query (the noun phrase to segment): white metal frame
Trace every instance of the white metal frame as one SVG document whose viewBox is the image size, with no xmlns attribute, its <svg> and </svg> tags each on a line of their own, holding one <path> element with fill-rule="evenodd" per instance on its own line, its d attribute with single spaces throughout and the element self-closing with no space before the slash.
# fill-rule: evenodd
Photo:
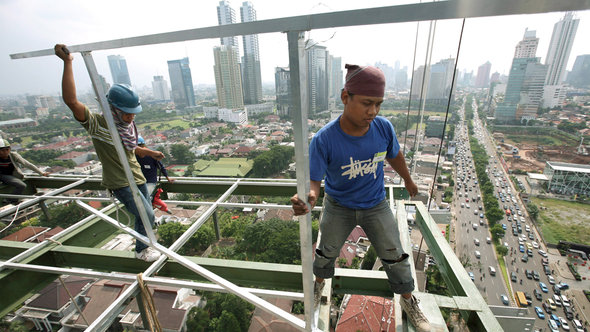
<svg viewBox="0 0 590 332">
<path fill-rule="evenodd" d="M 571 0 L 565 1 L 543 0 L 457 0 L 363 9 L 284 18 L 202 28 L 70 46 L 70 52 L 80 52 L 83 58 L 113 138 L 118 136 L 109 108 L 91 53 L 92 51 L 193 40 L 266 33 L 287 32 L 291 73 L 291 86 L 295 113 L 294 118 L 297 170 L 297 194 L 304 198 L 309 190 L 309 174 L 307 134 L 307 84 L 303 43 L 303 32 L 315 29 L 432 20 L 553 12 L 590 9 L 590 0 Z M 161 258 L 146 270 L 144 275 L 150 276 L 164 264 L 166 257 L 174 258 L 190 269 L 202 275 L 216 284 L 265 310 L 276 314 L 293 326 L 301 330 L 312 331 L 316 328 L 312 320 L 313 278 L 311 270 L 311 219 L 309 215 L 300 217 L 300 227 L 305 313 L 305 322 L 261 299 L 246 289 L 241 288 L 174 253 L 200 226 L 235 188 L 237 182 L 216 203 L 212 204 L 204 215 L 190 227 L 188 231 L 169 248 L 159 245 L 149 224 L 143 204 L 139 204 L 139 194 L 127 163 L 122 163 L 147 233 L 147 238 L 126 227 L 124 230 L 166 255 Z M 137 283 L 133 283 L 86 331 L 105 330 L 117 310 L 128 297 L 137 292 Z M 54 55 L 53 48 L 25 53 L 12 54 L 10 58 L 15 59 Z M 119 226 L 117 222 L 78 200 L 80 206 L 114 225 Z M 120 140 L 113 139 L 120 160 L 126 159 Z M 34 205 L 43 199 L 39 198 L 22 204 Z M 14 212 L 14 208 L 4 211 L 4 215 Z M 5 263 L 0 267 L 15 266 L 11 263 Z"/>
</svg>

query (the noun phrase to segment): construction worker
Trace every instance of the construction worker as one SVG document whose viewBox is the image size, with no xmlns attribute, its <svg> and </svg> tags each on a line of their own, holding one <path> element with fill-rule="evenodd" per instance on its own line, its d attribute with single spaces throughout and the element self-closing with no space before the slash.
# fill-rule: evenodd
<svg viewBox="0 0 590 332">
<path fill-rule="evenodd" d="M 141 167 L 142 172 L 146 179 L 146 183 L 148 188 L 148 193 L 152 196 L 157 185 L 158 179 L 158 170 L 165 176 L 168 182 L 172 183 L 176 180 L 170 178 L 164 166 L 161 161 L 157 160 L 147 154 L 146 156 L 141 157 L 137 155 L 137 159 Z M 138 147 L 145 147 L 145 140 L 142 136 L 138 136 Z"/>
<path fill-rule="evenodd" d="M 38 167 L 25 159 L 19 154 L 17 152 L 11 151 L 10 143 L 6 140 L 0 138 L 0 182 L 10 186 L 14 187 L 12 194 L 19 195 L 23 192 L 27 185 L 22 180 L 24 177 L 21 167 L 25 167 L 43 176 L 48 176 L 50 173 L 41 171 Z M 14 198 L 6 200 L 11 204 L 18 204 L 19 199 Z"/>
<path fill-rule="evenodd" d="M 77 100 L 72 64 L 73 58 L 64 44 L 57 44 L 54 48 L 55 54 L 64 61 L 64 67 L 62 81 L 62 93 L 64 101 L 71 110 L 75 118 L 87 130 L 90 135 L 97 154 L 103 166 L 102 184 L 114 194 L 135 217 L 135 230 L 142 235 L 147 235 L 144 227 L 122 164 L 119 158 L 104 115 L 91 113 L 86 105 Z M 152 150 L 137 145 L 138 132 L 134 120 L 135 116 L 142 111 L 138 95 L 127 84 L 114 84 L 108 91 L 107 97 L 119 137 L 124 148 L 128 165 L 133 173 L 134 181 L 142 195 L 141 199 L 149 220 L 153 227 L 154 221 L 154 214 L 146 184 L 146 181 L 135 155 L 140 157 L 149 156 L 159 161 L 165 157 L 162 152 Z M 137 258 L 150 262 L 159 259 L 160 253 L 140 241 L 136 241 L 135 253 Z"/>
</svg>

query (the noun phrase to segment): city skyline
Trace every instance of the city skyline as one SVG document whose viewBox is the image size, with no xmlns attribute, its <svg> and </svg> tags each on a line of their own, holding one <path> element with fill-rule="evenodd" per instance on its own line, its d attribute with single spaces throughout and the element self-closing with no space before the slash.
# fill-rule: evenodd
<svg viewBox="0 0 590 332">
<path fill-rule="evenodd" d="M 220 1 L 203 1 L 198 4 L 183 4 L 183 11 L 177 11 L 179 4 L 174 2 L 163 8 L 152 1 L 142 2 L 142 15 L 127 15 L 140 4 L 135 2 L 116 5 L 121 11 L 111 12 L 109 4 L 67 2 L 51 5 L 36 1 L 27 4 L 15 1 L 7 1 L 0 4 L 0 18 L 4 43 L 0 48 L 5 55 L 0 58 L 0 68 L 5 75 L 0 80 L 0 95 L 57 93 L 60 87 L 61 65 L 58 59 L 50 57 L 10 61 L 9 54 L 51 48 L 55 43 L 78 44 L 217 25 L 216 8 Z M 490 71 L 508 75 L 516 42 L 521 39 L 525 29 L 536 30 L 540 40 L 538 53 L 544 63 L 554 24 L 563 18 L 564 12 L 557 13 L 470 19 L 466 21 L 458 68 L 476 73 L 479 66 L 488 60 L 492 65 Z M 381 62 L 393 67 L 396 61 L 409 68 L 407 74 L 411 75 L 417 23 L 402 23 L 307 32 L 307 37 L 315 40 L 342 59 L 342 67 L 347 63 L 366 65 Z M 219 38 L 200 41 L 120 49 L 93 52 L 98 70 L 111 84 L 107 59 L 108 55 L 119 54 L 125 57 L 132 82 L 136 88 L 150 87 L 154 76 L 167 76 L 167 60 L 186 57 L 190 59 L 194 85 L 215 85 L 211 49 L 219 44 Z M 351 1 L 325 1 L 321 3 L 306 1 L 291 3 L 275 3 L 267 0 L 251 1 L 256 10 L 258 20 L 354 9 L 366 7 Z M 274 84 L 275 67 L 288 67 L 288 52 L 285 34 L 259 34 L 260 59 L 263 84 Z M 455 58 L 461 24 L 461 20 L 437 21 L 432 64 L 449 57 Z M 590 11 L 582 11 L 575 14 L 580 20 L 577 35 L 566 68 L 571 71 L 576 56 L 590 53 L 590 45 L 582 42 L 590 31 Z M 85 92 L 91 88 L 82 58 L 76 53 L 74 62 L 76 79 L 80 90 Z M 423 64 L 429 22 L 421 22 L 415 68 Z M 404 4 L 399 1 L 376 1 L 372 7 Z M 241 7 L 242 1 L 229 2 L 235 8 Z M 118 24 L 107 24 L 107 15 Z"/>
</svg>

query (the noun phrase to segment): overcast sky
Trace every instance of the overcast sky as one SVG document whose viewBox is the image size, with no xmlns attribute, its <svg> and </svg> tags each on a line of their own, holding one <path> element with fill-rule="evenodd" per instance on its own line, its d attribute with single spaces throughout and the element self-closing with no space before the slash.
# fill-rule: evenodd
<svg viewBox="0 0 590 332">
<path fill-rule="evenodd" d="M 182 1 L 178 0 L 111 0 L 91 1 L 69 0 L 48 1 L 44 0 L 0 0 L 0 96 L 19 94 L 55 94 L 59 91 L 62 67 L 61 60 L 53 56 L 18 60 L 11 60 L 9 54 L 52 48 L 57 42 L 72 45 L 217 25 L 217 1 L 209 0 Z M 494 18 L 467 19 L 457 68 L 477 71 L 478 66 L 490 60 L 493 70 L 508 75 L 516 44 L 522 37 L 526 28 L 536 31 L 540 41 L 537 55 L 544 63 L 554 24 L 563 17 L 563 13 L 509 16 Z M 408 23 L 313 31 L 308 33 L 309 37 L 327 47 L 331 54 L 342 57 L 342 63 L 373 64 L 378 61 L 394 66 L 396 60 L 411 71 L 417 23 Z M 99 71 L 111 84 L 112 80 L 106 57 L 118 53 L 126 58 L 132 83 L 137 88 L 150 87 L 154 75 L 163 75 L 169 83 L 167 61 L 188 56 L 194 84 L 214 84 L 213 65 L 213 47 L 220 44 L 218 39 L 92 52 Z M 364 8 L 367 2 L 346 0 L 325 0 L 321 2 L 309 0 L 252 0 L 259 20 L 345 10 Z M 288 65 L 288 50 L 285 34 L 259 34 L 260 55 L 263 82 L 274 83 L 274 67 Z M 448 20 L 437 22 L 432 62 L 456 55 L 462 20 Z M 576 13 L 580 22 L 568 64 L 570 70 L 577 55 L 590 54 L 590 10 Z M 79 90 L 84 91 L 91 87 L 81 55 L 76 54 L 74 71 Z M 429 22 L 421 22 L 416 63 L 416 67 L 424 63 Z M 369 2 L 372 7 L 397 5 L 416 1 L 374 0 Z M 239 22 L 239 9 L 242 1 L 230 1 Z"/>
</svg>

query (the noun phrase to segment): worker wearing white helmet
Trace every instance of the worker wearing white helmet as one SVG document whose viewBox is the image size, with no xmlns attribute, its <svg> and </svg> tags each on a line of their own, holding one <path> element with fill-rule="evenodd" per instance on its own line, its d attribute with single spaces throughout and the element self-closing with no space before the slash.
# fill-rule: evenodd
<svg viewBox="0 0 590 332">
<path fill-rule="evenodd" d="M 14 187 L 12 194 L 19 195 L 25 190 L 26 185 L 22 180 L 24 176 L 22 171 L 22 167 L 28 168 L 41 175 L 46 176 L 50 173 L 41 171 L 38 167 L 25 159 L 19 154 L 17 152 L 11 151 L 10 143 L 4 139 L 0 139 L 0 182 L 10 186 Z M 15 199 L 9 199 L 8 202 L 14 204 L 18 203 L 18 199 L 14 198 Z"/>
</svg>

